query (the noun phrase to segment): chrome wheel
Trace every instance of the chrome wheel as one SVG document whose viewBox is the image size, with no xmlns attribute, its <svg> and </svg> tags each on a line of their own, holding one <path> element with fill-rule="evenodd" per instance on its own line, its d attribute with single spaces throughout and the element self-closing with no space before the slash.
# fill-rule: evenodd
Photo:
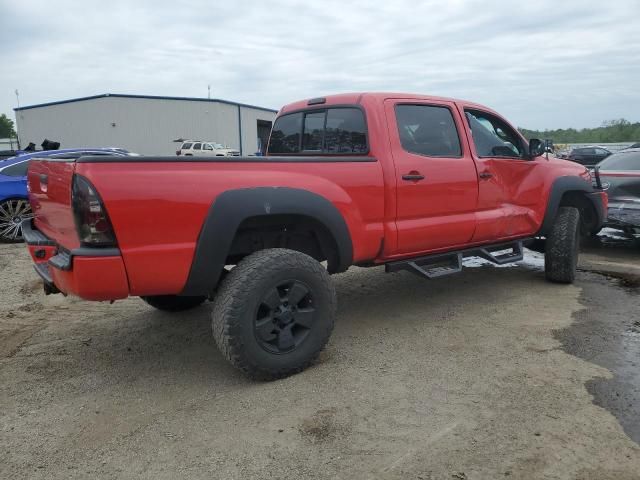
<svg viewBox="0 0 640 480">
<path fill-rule="evenodd" d="M 31 207 L 27 200 L 19 199 L 13 199 L 0 202 L 0 241 L 7 242 L 13 242 L 22 241 L 22 220 L 33 218 Z"/>
</svg>

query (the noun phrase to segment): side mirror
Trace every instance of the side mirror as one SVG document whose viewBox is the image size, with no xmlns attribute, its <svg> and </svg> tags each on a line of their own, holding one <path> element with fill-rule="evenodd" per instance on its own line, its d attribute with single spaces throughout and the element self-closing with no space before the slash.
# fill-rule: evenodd
<svg viewBox="0 0 640 480">
<path fill-rule="evenodd" d="M 530 139 L 529 144 L 529 154 L 531 158 L 543 155 L 545 153 L 546 147 L 545 142 L 539 139 Z"/>
</svg>

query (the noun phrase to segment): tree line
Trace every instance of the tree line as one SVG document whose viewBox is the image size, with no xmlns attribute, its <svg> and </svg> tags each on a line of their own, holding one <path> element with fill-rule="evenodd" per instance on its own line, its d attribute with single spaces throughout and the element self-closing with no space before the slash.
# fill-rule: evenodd
<svg viewBox="0 0 640 480">
<path fill-rule="evenodd" d="M 600 127 L 579 129 L 579 130 L 571 128 L 566 129 L 546 130 L 542 131 L 519 128 L 520 132 L 528 139 L 534 138 L 543 139 L 552 139 L 555 144 L 572 143 L 610 143 L 633 142 L 640 142 L 640 122 L 632 123 L 625 119 L 617 119 L 603 122 Z"/>
<path fill-rule="evenodd" d="M 4 114 L 0 114 L 0 138 L 15 138 L 16 134 L 14 126 L 14 122 Z"/>
</svg>

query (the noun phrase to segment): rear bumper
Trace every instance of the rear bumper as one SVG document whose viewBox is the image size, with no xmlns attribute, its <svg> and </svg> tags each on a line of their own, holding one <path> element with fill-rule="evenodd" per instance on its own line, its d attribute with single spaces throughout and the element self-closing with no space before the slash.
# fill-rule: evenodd
<svg viewBox="0 0 640 480">
<path fill-rule="evenodd" d="M 129 286 L 123 260 L 119 248 L 97 248 L 83 247 L 69 251 L 57 246 L 55 242 L 48 238 L 34 227 L 29 219 L 23 223 L 23 236 L 35 265 L 35 270 L 44 282 L 45 292 L 71 294 L 87 300 L 112 300 L 125 298 L 129 296 Z"/>
</svg>

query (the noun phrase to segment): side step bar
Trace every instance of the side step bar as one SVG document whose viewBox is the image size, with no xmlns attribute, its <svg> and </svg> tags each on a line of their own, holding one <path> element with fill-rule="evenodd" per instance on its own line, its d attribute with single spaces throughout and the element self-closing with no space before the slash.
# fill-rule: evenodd
<svg viewBox="0 0 640 480">
<path fill-rule="evenodd" d="M 524 239 L 512 242 L 475 248 L 459 251 L 425 256 L 411 259 L 396 261 L 385 264 L 385 272 L 394 272 L 402 270 L 407 270 L 429 279 L 433 279 L 452 274 L 462 272 L 462 261 L 464 257 L 479 257 L 499 265 L 520 261 L 524 258 L 523 245 Z"/>
</svg>

